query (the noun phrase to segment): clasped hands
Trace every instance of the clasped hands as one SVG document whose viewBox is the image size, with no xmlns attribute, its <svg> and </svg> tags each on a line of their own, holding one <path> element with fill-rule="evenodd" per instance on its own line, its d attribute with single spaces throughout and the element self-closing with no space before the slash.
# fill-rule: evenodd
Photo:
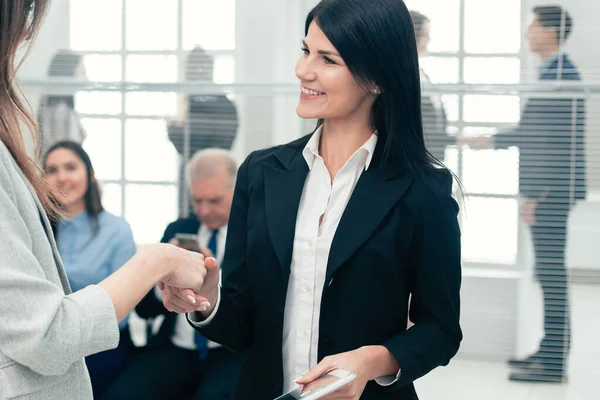
<svg viewBox="0 0 600 400">
<path fill-rule="evenodd" d="M 176 276 L 171 279 L 166 279 L 157 284 L 162 293 L 163 304 L 167 310 L 178 313 L 201 312 L 210 312 L 214 306 L 218 297 L 219 265 L 214 257 L 206 257 L 201 253 L 194 253 L 195 256 L 199 258 L 198 263 L 196 283 L 193 287 L 187 287 L 179 281 L 180 277 Z"/>
<path fill-rule="evenodd" d="M 494 146 L 492 140 L 494 139 L 490 136 L 468 136 L 460 134 L 456 138 L 456 143 L 459 145 L 465 145 L 469 147 L 474 150 L 479 150 L 490 149 Z"/>
</svg>

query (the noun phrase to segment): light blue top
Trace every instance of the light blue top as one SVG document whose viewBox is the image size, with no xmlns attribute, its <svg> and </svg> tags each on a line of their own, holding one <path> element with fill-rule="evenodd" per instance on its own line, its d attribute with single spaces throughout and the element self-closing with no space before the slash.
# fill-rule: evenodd
<svg viewBox="0 0 600 400">
<path fill-rule="evenodd" d="M 130 226 L 125 220 L 106 211 L 102 211 L 98 216 L 98 229 L 94 235 L 93 223 L 88 213 L 84 211 L 70 220 L 58 223 L 56 235 L 59 253 L 63 261 L 69 282 L 73 292 L 80 290 L 91 284 L 96 284 L 102 281 L 128 261 L 136 252 L 135 244 Z M 127 317 L 119 325 L 121 329 L 127 326 Z"/>
</svg>

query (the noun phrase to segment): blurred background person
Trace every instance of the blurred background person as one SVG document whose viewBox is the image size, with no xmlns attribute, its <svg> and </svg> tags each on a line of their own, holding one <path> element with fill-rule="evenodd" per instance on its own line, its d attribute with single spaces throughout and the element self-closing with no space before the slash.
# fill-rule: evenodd
<svg viewBox="0 0 600 400">
<path fill-rule="evenodd" d="M 183 200 L 186 196 L 185 189 L 185 166 L 191 156 L 201 149 L 212 148 L 231 149 L 238 129 L 238 117 L 235 105 L 224 93 L 218 93 L 219 89 L 215 89 L 215 93 L 186 95 L 180 97 L 179 113 L 177 117 L 169 121 L 167 125 L 169 139 L 173 144 L 181 157 L 180 181 L 179 194 L 180 202 L 179 206 L 181 215 L 189 210 L 183 210 Z M 195 46 L 189 53 L 186 60 L 184 75 L 187 83 L 213 85 L 214 63 L 214 58 L 199 46 Z"/>
<path fill-rule="evenodd" d="M 565 250 L 568 218 L 569 212 L 576 201 L 585 199 L 587 190 L 585 160 L 585 104 L 583 98 L 566 97 L 553 98 L 531 98 L 527 101 L 518 126 L 513 130 L 501 132 L 493 136 L 469 137 L 463 136 L 458 140 L 474 149 L 519 147 L 519 190 L 521 198 L 520 216 L 530 227 L 535 257 L 535 274 L 542 287 L 544 308 L 544 336 L 539 345 L 539 350 L 527 358 L 509 360 L 510 365 L 521 370 L 510 374 L 510 380 L 534 382 L 563 382 L 566 377 L 566 363 L 570 347 L 571 334 Z M 538 69 L 538 77 L 541 82 L 572 81 L 581 81 L 579 72 L 562 47 L 572 31 L 572 19 L 567 11 L 557 6 L 538 6 L 533 9 L 533 18 L 527 29 L 527 39 L 531 51 L 539 57 L 541 63 Z"/>
<path fill-rule="evenodd" d="M 190 326 L 184 314 L 176 314 L 168 311 L 163 305 L 159 290 L 149 292 L 136 308 L 136 313 L 141 317 L 147 319 L 151 325 L 154 319 L 160 316 L 164 318 L 157 332 L 148 338 L 147 348 L 142 349 L 132 364 L 111 387 L 104 398 L 105 400 L 164 399 L 232 399 L 241 367 L 241 356 L 213 342 L 208 341 Z M 237 170 L 237 164 L 228 151 L 216 148 L 210 148 L 196 152 L 188 164 L 186 174 L 186 183 L 191 194 L 191 201 L 194 212 L 187 217 L 181 218 L 168 225 L 161 240 L 162 243 L 171 243 L 186 249 L 200 252 L 207 257 L 215 257 L 219 262 L 223 259 L 227 229 Z M 180 234 L 189 235 L 184 238 Z"/>
<path fill-rule="evenodd" d="M 90 158 L 80 144 L 70 141 L 60 141 L 50 147 L 43 160 L 43 168 L 48 181 L 60 190 L 61 196 L 57 201 L 67 218 L 53 224 L 59 252 L 65 268 L 71 289 L 75 292 L 93 284 L 99 283 L 127 262 L 137 252 L 130 225 L 123 219 L 108 212 L 103 208 L 99 189 Z M 127 356 L 132 344 L 128 327 L 128 317 L 119 322 L 120 339 L 117 349 L 102 352 L 86 357 L 86 362 L 91 378 L 94 395 L 98 399 L 110 384 L 126 367 Z"/>
<path fill-rule="evenodd" d="M 421 105 L 424 131 L 427 150 L 440 161 L 444 162 L 446 146 L 455 144 L 455 138 L 449 135 L 446 130 L 448 124 L 445 109 L 439 94 L 422 94 L 421 99 Z M 418 55 L 420 59 L 428 54 L 428 47 L 430 40 L 430 35 L 431 23 L 428 17 L 421 13 L 413 10 L 410 14 L 413 24 L 416 38 Z M 421 67 L 419 70 L 422 87 L 431 84 L 429 77 Z"/>
<path fill-rule="evenodd" d="M 86 133 L 75 110 L 75 97 L 72 93 L 62 95 L 48 95 L 43 97 L 40 103 L 40 107 L 38 113 L 38 122 L 42 139 L 42 154 L 45 154 L 51 145 L 62 140 L 71 140 L 80 144 L 86 139 Z M 82 56 L 68 50 L 60 50 L 54 56 L 51 61 L 48 71 L 48 77 L 51 78 L 69 79 L 67 78 L 86 80 L 86 74 Z"/>
</svg>

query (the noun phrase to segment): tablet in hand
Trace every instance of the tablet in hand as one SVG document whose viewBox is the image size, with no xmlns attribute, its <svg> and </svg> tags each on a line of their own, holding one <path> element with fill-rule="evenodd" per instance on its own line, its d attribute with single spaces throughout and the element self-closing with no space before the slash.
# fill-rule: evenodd
<svg viewBox="0 0 600 400">
<path fill-rule="evenodd" d="M 311 382 L 301 387 L 299 387 L 275 399 L 276 400 L 317 400 L 337 390 L 355 379 L 356 374 L 347 370 L 335 369 L 325 374 Z"/>
</svg>

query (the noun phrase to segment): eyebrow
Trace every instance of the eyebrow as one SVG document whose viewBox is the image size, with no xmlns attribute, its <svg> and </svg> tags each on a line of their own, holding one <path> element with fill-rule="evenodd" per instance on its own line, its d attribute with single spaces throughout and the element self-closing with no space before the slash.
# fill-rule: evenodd
<svg viewBox="0 0 600 400">
<path fill-rule="evenodd" d="M 341 57 L 338 53 L 332 51 L 322 50 L 318 50 L 317 53 L 321 55 L 329 55 L 338 57 L 342 58 Z M 310 47 L 306 44 L 305 40 L 302 40 L 302 44 L 307 48 L 309 48 Z"/>
</svg>

